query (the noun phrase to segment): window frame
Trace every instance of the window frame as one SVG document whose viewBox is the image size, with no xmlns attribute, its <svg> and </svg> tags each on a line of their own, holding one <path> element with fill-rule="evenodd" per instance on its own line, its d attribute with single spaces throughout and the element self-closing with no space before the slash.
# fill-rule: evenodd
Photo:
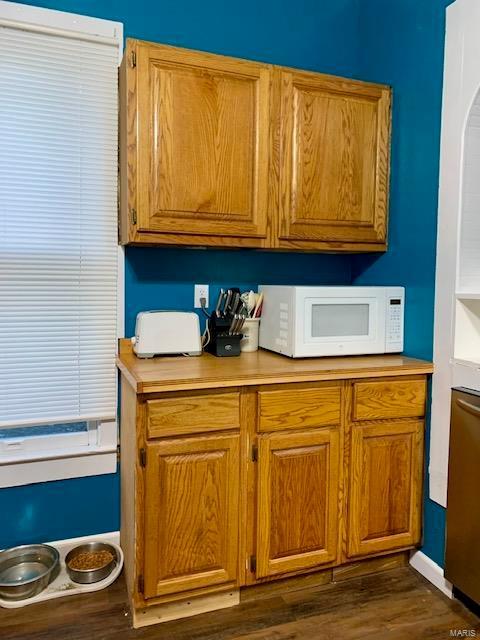
<svg viewBox="0 0 480 640">
<path fill-rule="evenodd" d="M 118 421 L 89 423 L 87 443 L 80 444 L 77 433 L 57 433 L 49 435 L 3 438 L 0 448 L 0 488 L 71 478 L 115 473 L 117 467 Z M 43 33 L 93 41 L 108 41 L 118 47 L 118 67 L 123 57 L 123 23 L 22 4 L 0 0 L 0 26 L 35 31 Z M 124 337 L 125 294 L 124 289 L 125 260 L 124 247 L 117 246 L 117 317 L 116 324 L 117 338 Z M 118 397 L 117 393 L 117 415 L 118 411 Z M 47 440 L 50 446 L 45 446 Z"/>
</svg>

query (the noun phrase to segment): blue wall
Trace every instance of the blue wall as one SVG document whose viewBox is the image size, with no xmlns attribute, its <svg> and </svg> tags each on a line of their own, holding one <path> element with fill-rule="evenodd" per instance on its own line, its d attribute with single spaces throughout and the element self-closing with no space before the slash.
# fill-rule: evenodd
<svg viewBox="0 0 480 640">
<path fill-rule="evenodd" d="M 390 212 L 389 251 L 380 257 L 356 256 L 352 262 L 352 273 L 355 284 L 387 284 L 406 286 L 405 350 L 408 355 L 432 359 L 433 341 L 434 288 L 440 127 L 445 19 L 445 10 L 448 0 L 369 0 L 361 5 L 360 37 L 363 44 L 359 61 L 359 72 L 362 78 L 391 84 L 393 88 L 393 125 Z M 425 497 L 424 552 L 439 564 L 443 566 L 445 514 L 443 508 Z"/>
<path fill-rule="evenodd" d="M 123 22 L 125 36 L 247 58 L 350 76 L 354 76 L 358 50 L 358 22 L 359 0 L 244 0 L 233 2 L 222 0 L 209 0 L 202 2 L 191 0 L 117 0 L 35 0 L 23 3 Z"/>
<path fill-rule="evenodd" d="M 178 0 L 138 0 L 134 2 L 107 0 L 40 0 L 26 3 L 123 22 L 126 36 L 161 42 L 265 61 L 355 77 L 358 54 L 358 0 L 300 0 L 245 0 L 241 2 Z M 131 336 L 137 311 L 147 308 L 192 309 L 193 282 L 212 284 L 212 299 L 220 286 L 231 285 L 253 286 L 260 282 L 350 283 L 350 258 L 346 256 L 323 256 L 292 254 L 272 254 L 250 251 L 212 251 L 144 248 L 126 248 L 126 333 Z M 115 530 L 119 528 L 119 475 L 114 475 L 39 484 L 0 490 L 0 547 L 35 541 L 51 540 Z"/>
<path fill-rule="evenodd" d="M 126 333 L 132 335 L 136 312 L 145 308 L 191 309 L 193 282 L 210 283 L 212 299 L 221 285 L 240 285 L 248 288 L 260 282 L 293 282 L 348 283 L 352 277 L 357 284 L 403 284 L 407 287 L 406 350 L 411 356 L 432 357 L 435 246 L 441 89 L 442 80 L 445 0 L 302 0 L 246 0 L 242 3 L 161 0 L 157 2 L 142 0 L 132 3 L 103 0 L 39 0 L 30 4 L 122 21 L 128 36 L 388 83 L 394 88 L 390 245 L 389 252 L 381 257 L 370 256 L 356 257 L 273 254 L 249 251 L 212 251 L 144 248 L 126 248 Z M 0 490 L 0 546 L 100 532 L 118 528 L 118 476 L 105 476 Z M 443 563 L 444 509 L 425 499 L 425 552 L 438 563 Z M 83 498 L 88 487 L 89 497 Z"/>
<path fill-rule="evenodd" d="M 48 541 L 118 530 L 119 526 L 119 474 L 106 475 L 28 485 L 0 490 L 0 548 L 43 541 Z"/>
<path fill-rule="evenodd" d="M 351 283 L 350 259 L 344 256 L 317 255 L 247 251 L 212 250 L 128 247 L 125 274 L 126 298 L 126 336 L 134 335 L 136 313 L 148 309 L 169 309 L 192 310 L 194 286 L 192 278 L 198 283 L 210 283 L 210 306 L 214 305 L 220 287 L 239 286 L 241 290 L 256 289 L 258 284 L 347 284 Z"/>
</svg>

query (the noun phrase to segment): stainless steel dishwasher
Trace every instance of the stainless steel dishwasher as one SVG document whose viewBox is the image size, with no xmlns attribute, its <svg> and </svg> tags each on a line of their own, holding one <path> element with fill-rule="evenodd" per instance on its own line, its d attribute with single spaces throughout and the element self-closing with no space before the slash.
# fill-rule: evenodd
<svg viewBox="0 0 480 640">
<path fill-rule="evenodd" d="M 462 388 L 454 388 L 452 394 L 447 510 L 447 529 L 445 575 L 452 584 L 476 603 L 480 603 L 480 392 Z"/>
</svg>

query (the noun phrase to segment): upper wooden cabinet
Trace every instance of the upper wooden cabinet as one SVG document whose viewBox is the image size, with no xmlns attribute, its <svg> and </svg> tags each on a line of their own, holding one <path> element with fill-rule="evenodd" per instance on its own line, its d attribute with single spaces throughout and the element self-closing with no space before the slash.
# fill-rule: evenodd
<svg viewBox="0 0 480 640">
<path fill-rule="evenodd" d="M 120 233 L 121 243 L 252 247 L 320 251 L 381 251 L 386 249 L 390 116 L 390 91 L 388 87 L 133 40 L 128 40 L 120 75 L 121 116 L 120 121 L 121 214 Z"/>
<path fill-rule="evenodd" d="M 389 88 L 312 73 L 281 70 L 281 100 L 280 207 L 278 242 L 280 247 L 316 249 L 322 243 L 385 243 L 389 165 L 390 94 Z"/>
<path fill-rule="evenodd" d="M 122 200 L 124 223 L 122 230 L 122 241 L 183 244 L 264 246 L 268 228 L 269 139 L 271 115 L 271 68 L 267 65 L 165 46 L 129 41 L 122 71 L 127 105 L 127 125 L 126 129 L 127 143 L 122 160 L 124 171 L 122 189 L 128 188 Z"/>
</svg>

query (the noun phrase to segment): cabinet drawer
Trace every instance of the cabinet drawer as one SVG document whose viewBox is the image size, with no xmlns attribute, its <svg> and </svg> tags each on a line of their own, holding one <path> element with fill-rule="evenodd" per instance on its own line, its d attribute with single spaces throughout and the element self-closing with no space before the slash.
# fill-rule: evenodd
<svg viewBox="0 0 480 640">
<path fill-rule="evenodd" d="M 228 429 L 239 429 L 240 425 L 239 412 L 239 392 L 234 392 L 226 393 L 186 396 L 177 396 L 147 401 L 147 434 L 148 438 L 216 431 Z"/>
<path fill-rule="evenodd" d="M 353 413 L 352 417 L 354 421 L 410 417 L 421 417 L 425 414 L 426 380 L 397 380 L 387 380 L 363 382 L 364 381 L 355 382 L 353 386 Z"/>
<path fill-rule="evenodd" d="M 303 429 L 309 427 L 338 425 L 340 421 L 341 386 L 326 386 L 322 387 L 296 389 L 290 388 L 284 390 L 264 391 L 259 392 L 259 413 L 258 428 L 260 432 L 275 431 L 285 429 Z"/>
</svg>

